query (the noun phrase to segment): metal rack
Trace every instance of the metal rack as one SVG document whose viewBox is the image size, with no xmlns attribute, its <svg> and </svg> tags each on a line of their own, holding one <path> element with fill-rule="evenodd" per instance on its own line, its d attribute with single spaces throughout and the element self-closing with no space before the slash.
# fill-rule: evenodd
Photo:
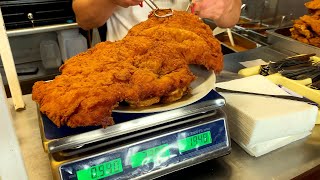
<svg viewBox="0 0 320 180">
<path fill-rule="evenodd" d="M 51 25 L 38 27 L 30 28 L 24 28 L 20 29 L 8 30 L 7 33 L 8 37 L 12 37 L 26 35 L 34 34 L 39 33 L 49 32 L 61 30 L 70 29 L 78 28 L 79 27 L 77 23 L 72 23 L 68 24 L 63 24 Z"/>
</svg>

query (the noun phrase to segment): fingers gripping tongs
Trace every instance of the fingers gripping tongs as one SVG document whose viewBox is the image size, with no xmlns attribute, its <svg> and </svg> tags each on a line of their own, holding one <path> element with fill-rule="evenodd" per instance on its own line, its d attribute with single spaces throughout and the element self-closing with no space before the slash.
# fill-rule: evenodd
<svg viewBox="0 0 320 180">
<path fill-rule="evenodd" d="M 144 0 L 145 3 L 151 8 L 153 13 L 156 17 L 161 18 L 168 17 L 173 15 L 173 10 L 171 9 L 161 9 L 155 4 L 156 3 L 152 1 L 154 0 Z M 142 1 L 139 5 L 142 7 L 143 6 L 142 3 Z"/>
</svg>

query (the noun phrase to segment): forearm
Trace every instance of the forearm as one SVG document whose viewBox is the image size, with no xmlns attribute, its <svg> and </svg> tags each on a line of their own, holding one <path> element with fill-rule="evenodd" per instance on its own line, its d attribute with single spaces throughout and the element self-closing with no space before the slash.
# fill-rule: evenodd
<svg viewBox="0 0 320 180">
<path fill-rule="evenodd" d="M 72 6 L 76 16 L 76 20 L 80 27 L 81 27 L 86 30 L 102 26 L 106 21 L 112 14 L 116 6 L 112 1 L 113 0 L 73 0 L 73 2 Z"/>
<path fill-rule="evenodd" d="M 217 25 L 217 26 L 225 28 L 232 27 L 239 21 L 239 19 L 241 11 L 241 4 L 242 4 L 241 0 L 232 0 L 232 4 L 230 6 L 220 18 L 215 20 L 215 22 Z"/>
</svg>

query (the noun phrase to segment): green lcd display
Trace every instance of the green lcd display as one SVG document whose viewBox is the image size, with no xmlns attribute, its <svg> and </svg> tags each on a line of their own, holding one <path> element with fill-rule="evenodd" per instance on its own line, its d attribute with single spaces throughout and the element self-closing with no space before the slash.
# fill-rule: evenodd
<svg viewBox="0 0 320 180">
<path fill-rule="evenodd" d="M 147 149 L 136 153 L 131 156 L 131 164 L 132 168 L 135 168 L 151 162 L 156 162 L 160 164 L 161 163 L 167 160 L 170 156 L 170 152 L 168 146 L 170 145 L 166 144 L 164 144 L 153 148 Z"/>
<path fill-rule="evenodd" d="M 85 169 L 77 171 L 77 176 L 78 180 L 94 180 L 104 178 L 118 173 L 123 172 L 123 170 L 122 163 L 120 158 L 100 164 L 89 168 L 90 169 Z"/>
<path fill-rule="evenodd" d="M 211 133 L 210 131 L 206 131 L 206 132 L 195 135 L 182 139 L 178 140 L 178 144 L 179 150 L 180 153 L 194 149 L 208 144 L 212 143 Z"/>
</svg>

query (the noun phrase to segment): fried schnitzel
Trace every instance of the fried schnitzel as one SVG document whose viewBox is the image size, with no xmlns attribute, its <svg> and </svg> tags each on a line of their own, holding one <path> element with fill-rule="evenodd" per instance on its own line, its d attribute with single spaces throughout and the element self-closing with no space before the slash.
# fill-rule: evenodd
<svg viewBox="0 0 320 180">
<path fill-rule="evenodd" d="M 114 42 L 102 42 L 85 52 L 73 57 L 66 61 L 64 65 L 60 67 L 61 75 L 57 76 L 53 81 L 48 82 L 40 81 L 35 83 L 33 87 L 32 97 L 40 106 L 40 111 L 48 116 L 58 127 L 65 125 L 72 127 L 87 126 L 108 126 L 114 124 L 111 115 L 113 110 L 120 102 L 124 101 L 133 106 L 148 106 L 160 102 L 170 102 L 179 99 L 188 92 L 188 88 L 191 82 L 196 78 L 189 69 L 188 64 L 196 64 L 203 65 L 209 70 L 213 70 L 217 73 L 221 71 L 223 66 L 221 49 L 219 41 L 213 37 L 211 29 L 200 20 L 197 16 L 184 12 L 175 11 L 173 16 L 164 18 L 159 18 L 152 16 L 146 21 L 134 26 L 122 40 Z"/>
<path fill-rule="evenodd" d="M 297 20 L 294 21 L 294 25 L 293 26 L 290 30 L 292 38 L 304 43 L 319 47 L 320 47 L 320 0 L 315 0 L 305 3 L 305 5 L 309 10 L 309 14 L 301 17 Z"/>
<path fill-rule="evenodd" d="M 320 0 L 314 0 L 310 1 L 306 3 L 305 2 L 305 6 L 309 9 L 314 10 L 319 10 L 320 8 Z"/>
</svg>

